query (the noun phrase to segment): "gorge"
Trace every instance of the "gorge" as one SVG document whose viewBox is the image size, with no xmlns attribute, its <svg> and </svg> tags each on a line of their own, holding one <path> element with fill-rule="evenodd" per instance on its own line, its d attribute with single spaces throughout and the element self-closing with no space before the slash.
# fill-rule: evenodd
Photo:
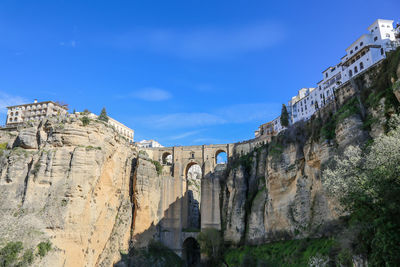
<svg viewBox="0 0 400 267">
<path fill-rule="evenodd" d="M 400 66 L 398 49 L 384 62 L 341 86 L 335 96 L 335 100 L 319 110 L 309 121 L 300 121 L 271 139 L 261 138 L 230 144 L 140 149 L 130 144 L 111 127 L 101 121 L 92 120 L 86 125 L 75 115 L 43 120 L 38 123 L 28 123 L 22 126 L 0 129 L 0 224 L 1 248 L 12 242 L 22 242 L 21 255 L 30 251 L 36 256 L 40 244 L 51 243 L 51 249 L 25 262 L 35 266 L 139 266 L 147 259 L 135 259 L 134 252 L 147 247 L 156 240 L 183 258 L 187 265 L 196 266 L 205 255 L 201 255 L 197 239 L 200 232 L 210 227 L 219 230 L 227 248 L 262 245 L 279 241 L 321 238 L 333 236 L 344 230 L 343 213 L 338 202 L 326 194 L 322 182 L 322 172 L 334 155 L 340 155 L 348 145 L 363 145 L 385 133 L 389 119 L 398 112 Z M 218 153 L 227 153 L 227 164 L 217 164 Z M 382 83 L 390 85 L 390 92 L 380 87 Z M 157 266 L 169 266 L 153 259 Z"/>
</svg>

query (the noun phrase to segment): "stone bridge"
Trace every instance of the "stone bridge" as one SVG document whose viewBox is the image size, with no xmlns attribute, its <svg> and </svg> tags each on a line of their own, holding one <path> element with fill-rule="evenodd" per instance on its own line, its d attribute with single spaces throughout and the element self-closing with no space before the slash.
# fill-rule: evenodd
<svg viewBox="0 0 400 267">
<path fill-rule="evenodd" d="M 234 144 L 220 144 L 216 145 L 186 146 L 150 148 L 144 149 L 151 159 L 161 163 L 163 167 L 161 177 L 165 184 L 164 203 L 168 203 L 164 209 L 164 214 L 158 229 L 160 241 L 185 258 L 185 243 L 192 243 L 187 241 L 193 239 L 197 236 L 198 232 L 205 228 L 212 228 L 221 229 L 219 199 L 220 186 L 219 179 L 226 167 L 226 164 L 217 164 L 217 156 L 221 153 L 226 153 L 227 160 L 232 156 Z M 193 172 L 190 170 L 197 164 L 197 171 Z"/>
<path fill-rule="evenodd" d="M 146 239 L 154 237 L 183 257 L 189 263 L 194 259 L 188 256 L 188 251 L 198 251 L 198 245 L 195 239 L 201 230 L 207 228 L 221 229 L 220 206 L 220 182 L 227 165 L 217 163 L 217 156 L 225 151 L 227 160 L 246 154 L 268 141 L 264 138 L 258 138 L 238 143 L 194 146 L 185 146 L 150 148 L 142 148 L 151 160 L 157 161 L 163 166 L 159 181 L 161 189 L 160 202 L 157 213 L 157 221 L 153 225 L 153 229 L 148 231 L 151 236 L 144 237 Z"/>
</svg>

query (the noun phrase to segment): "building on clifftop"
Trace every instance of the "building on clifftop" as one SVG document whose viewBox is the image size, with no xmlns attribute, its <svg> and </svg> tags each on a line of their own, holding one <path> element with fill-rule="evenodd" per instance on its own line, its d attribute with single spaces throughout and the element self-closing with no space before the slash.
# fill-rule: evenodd
<svg viewBox="0 0 400 267">
<path fill-rule="evenodd" d="M 35 99 L 33 103 L 11 106 L 7 107 L 8 111 L 6 121 L 6 126 L 11 126 L 19 124 L 30 121 L 38 121 L 48 117 L 53 117 L 61 115 L 66 115 L 68 109 L 67 105 L 56 102 L 51 101 L 39 102 Z"/>
</svg>

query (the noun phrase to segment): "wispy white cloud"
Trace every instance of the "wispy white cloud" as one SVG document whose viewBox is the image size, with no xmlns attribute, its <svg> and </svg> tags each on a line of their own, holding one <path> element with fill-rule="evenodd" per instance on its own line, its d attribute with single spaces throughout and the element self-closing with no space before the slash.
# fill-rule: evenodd
<svg viewBox="0 0 400 267">
<path fill-rule="evenodd" d="M 280 24 L 271 22 L 260 22 L 238 27 L 200 28 L 188 30 L 180 29 L 136 29 L 117 36 L 113 39 L 112 44 L 120 48 L 129 49 L 137 49 L 163 53 L 173 54 L 181 57 L 190 58 L 212 58 L 229 56 L 244 53 L 263 50 L 275 45 L 285 39 L 285 30 Z"/>
<path fill-rule="evenodd" d="M 198 130 L 194 130 L 196 131 L 190 131 L 179 134 L 169 137 L 170 140 L 177 140 L 185 138 L 198 134 L 198 133 L 202 131 Z"/>
<path fill-rule="evenodd" d="M 208 112 L 200 113 L 177 113 L 154 115 L 138 118 L 138 120 L 147 125 L 154 128 L 166 128 L 170 129 L 199 127 L 232 123 L 245 123 L 255 121 L 266 122 L 277 116 L 280 109 L 280 104 L 274 103 L 255 103 L 251 104 L 245 104 L 233 105 L 219 108 L 219 109 Z"/>
<path fill-rule="evenodd" d="M 63 41 L 58 44 L 61 46 L 62 46 L 74 48 L 77 46 L 77 41 L 75 40 L 71 40 L 69 41 Z"/>
<path fill-rule="evenodd" d="M 125 95 L 118 95 L 117 98 L 127 98 L 125 97 L 139 99 L 147 101 L 162 101 L 170 99 L 173 95 L 171 93 L 165 90 L 159 88 L 147 87 L 148 88 L 143 88 L 132 92 Z"/>
<path fill-rule="evenodd" d="M 25 103 L 28 101 L 22 97 L 18 96 L 11 95 L 0 91 L 0 114 L 7 114 L 7 106 L 11 106 Z"/>
</svg>

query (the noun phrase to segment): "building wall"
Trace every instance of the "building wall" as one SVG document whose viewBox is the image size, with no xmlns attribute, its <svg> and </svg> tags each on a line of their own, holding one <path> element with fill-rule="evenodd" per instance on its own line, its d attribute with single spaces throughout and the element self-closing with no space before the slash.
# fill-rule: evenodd
<svg viewBox="0 0 400 267">
<path fill-rule="evenodd" d="M 8 107 L 6 125 L 9 125 L 21 123 L 33 120 L 39 120 L 43 119 L 47 117 L 53 117 L 59 115 L 63 115 L 67 114 L 67 109 L 55 103 L 47 101 L 48 102 L 43 102 L 27 104 L 16 106 Z"/>
<path fill-rule="evenodd" d="M 133 130 L 121 123 L 114 119 L 110 117 L 108 117 L 109 119 L 108 123 L 115 128 L 117 132 L 129 140 L 129 142 L 133 143 L 134 141 L 134 130 Z"/>
</svg>

